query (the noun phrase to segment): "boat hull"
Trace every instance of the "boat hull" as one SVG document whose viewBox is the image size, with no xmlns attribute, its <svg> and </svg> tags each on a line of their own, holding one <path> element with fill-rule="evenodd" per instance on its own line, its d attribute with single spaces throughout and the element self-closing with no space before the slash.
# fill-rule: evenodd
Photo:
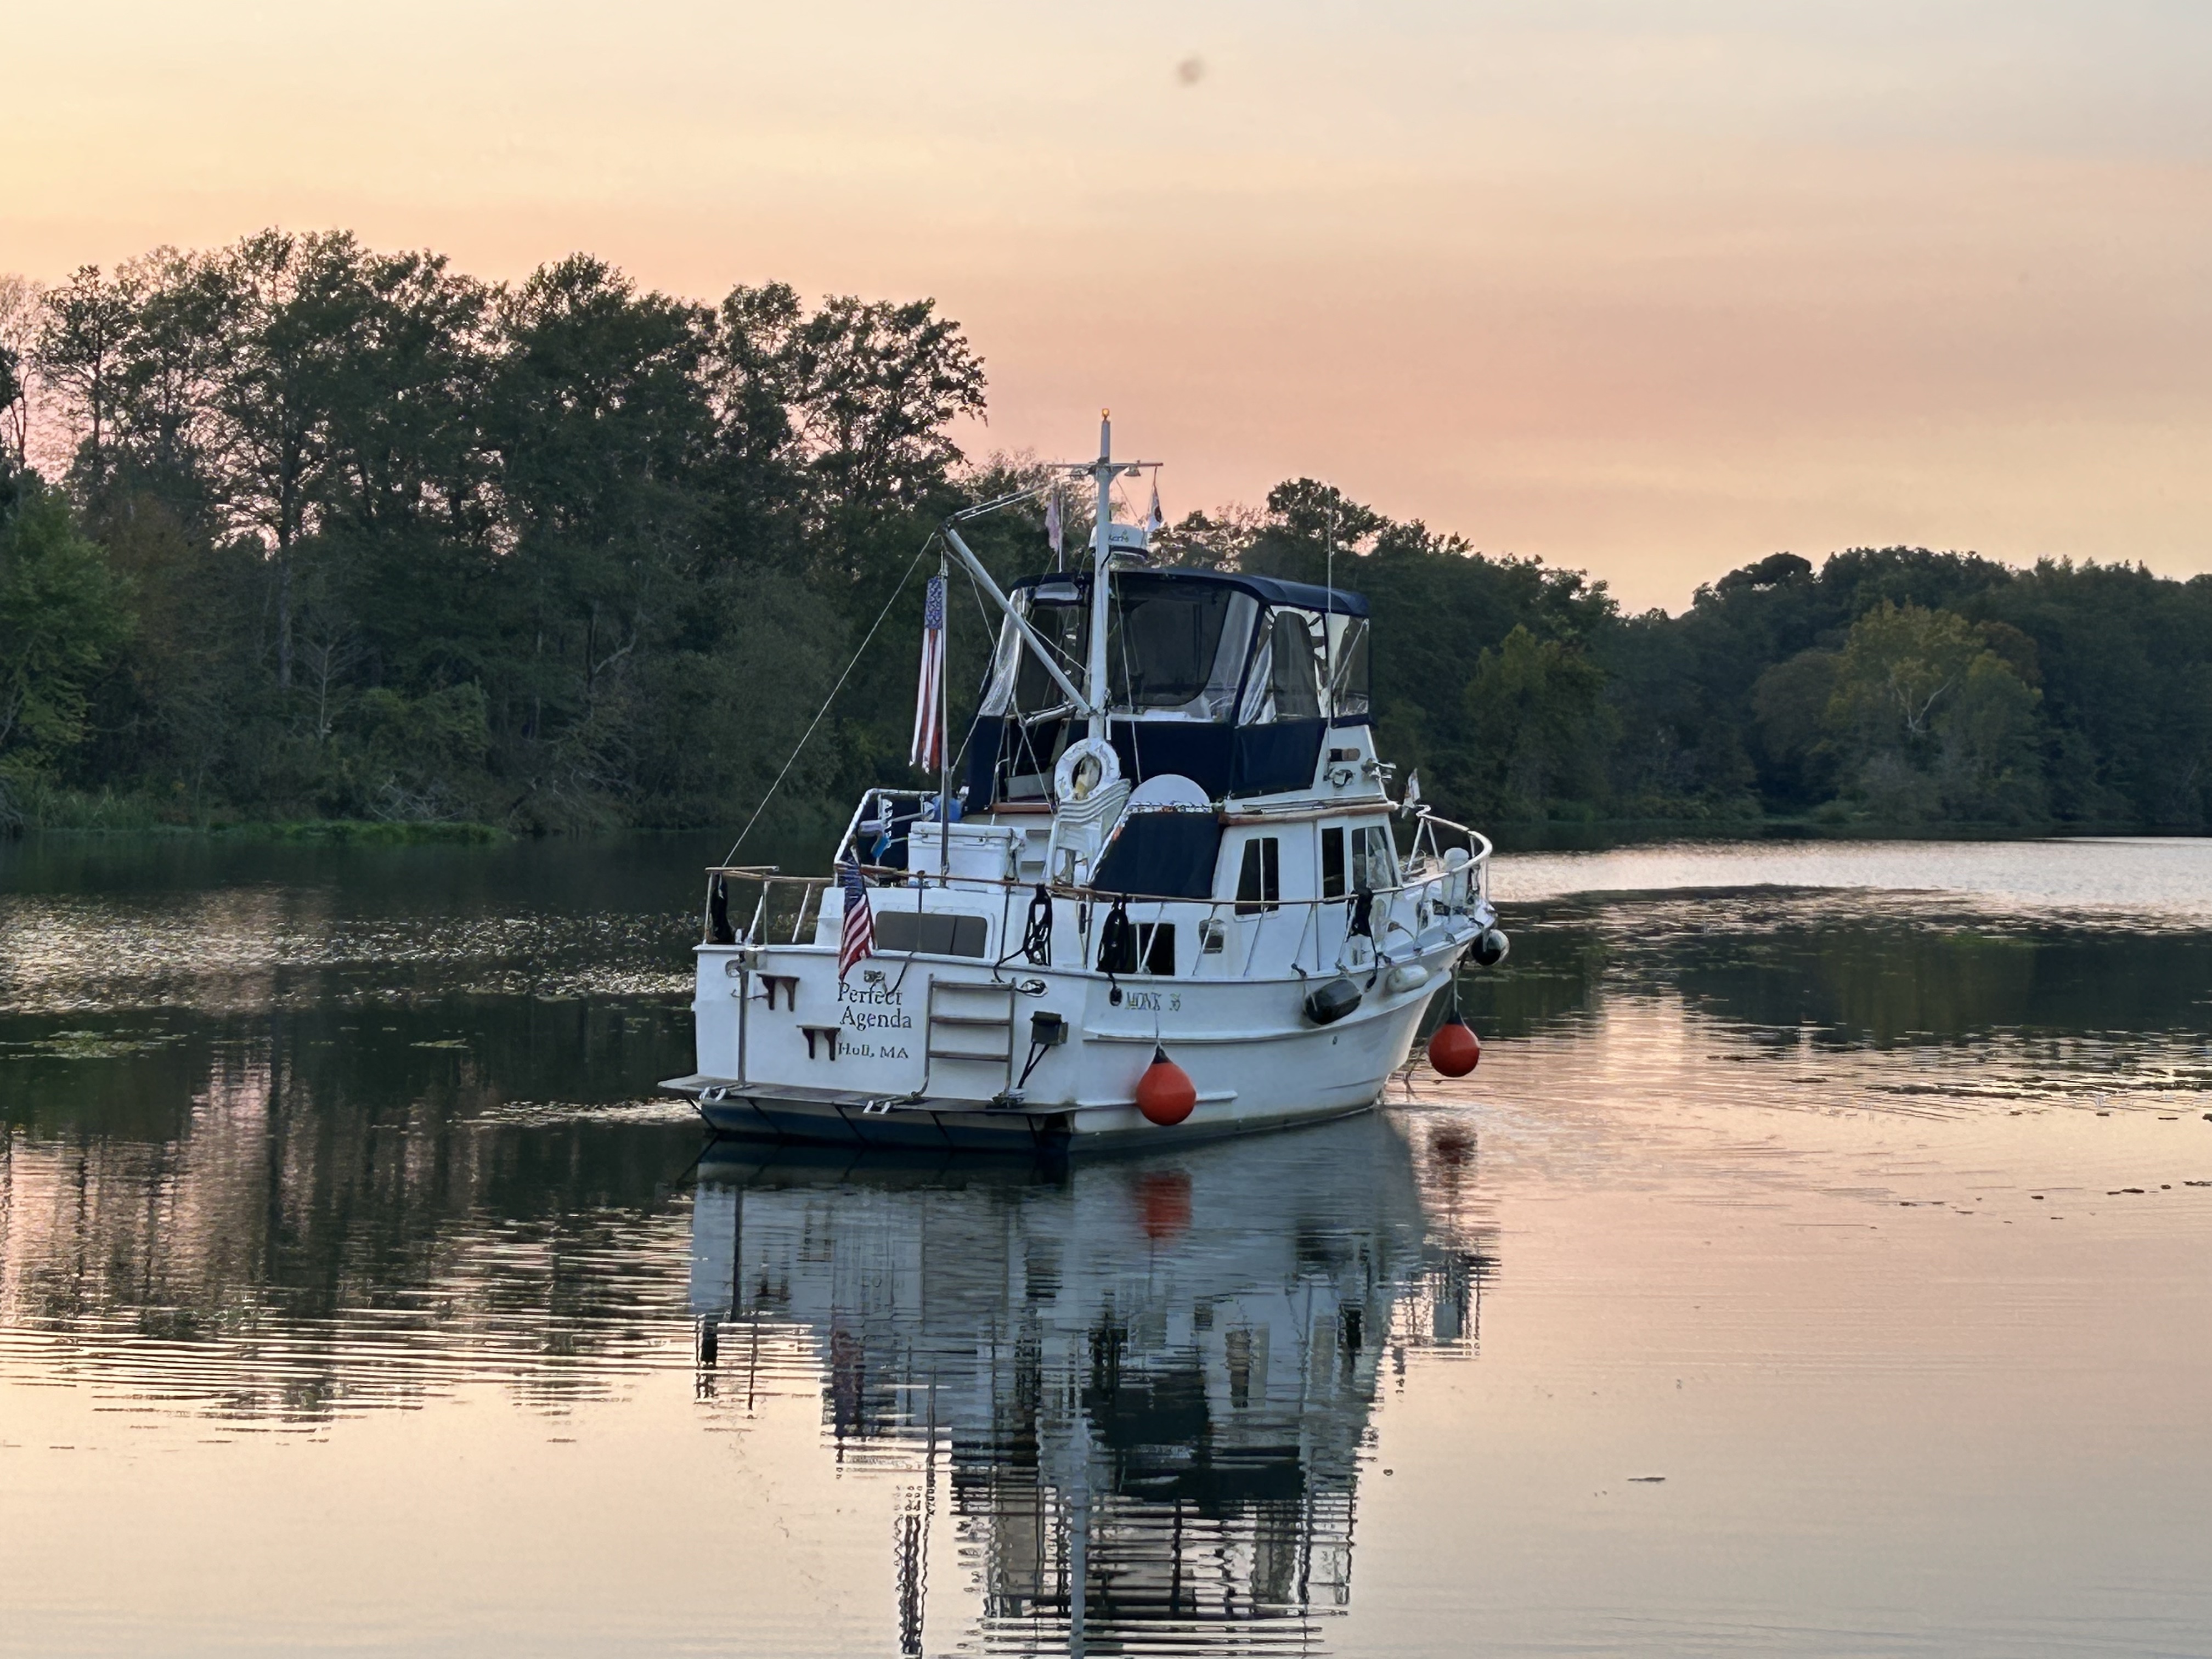
<svg viewBox="0 0 2212 1659">
<path fill-rule="evenodd" d="M 700 1073 L 665 1081 L 661 1086 L 690 1098 L 718 1133 L 817 1144 L 888 1148 L 997 1151 L 1029 1155 L 1118 1146 L 1187 1144 L 1349 1115 L 1373 1106 L 1393 1074 L 1406 1064 L 1422 1021 L 1449 975 L 1452 952 L 1446 951 L 1421 989 L 1380 999 L 1332 1025 L 1240 1029 L 1233 1019 L 1157 1033 L 1096 1028 L 1074 1038 L 1054 1057 L 1062 1087 L 1025 1096 L 1016 1090 L 992 1098 L 926 1090 L 901 1093 Z M 1192 1077 L 1198 1099 L 1188 1118 L 1172 1127 L 1151 1123 L 1135 1105 L 1135 1082 L 1158 1043 Z M 1223 1013 L 1202 996 L 1189 998 L 1188 1014 Z M 1296 993 L 1293 981 L 1273 1000 L 1290 1001 Z"/>
<path fill-rule="evenodd" d="M 1194 1112 L 1185 1122 L 1167 1128 L 1149 1122 L 1133 1105 L 1029 1109 L 1015 1107 L 979 1107 L 973 1102 L 928 1099 L 887 1104 L 862 1097 L 824 1092 L 806 1096 L 731 1089 L 702 1078 L 671 1079 L 662 1086 L 691 1097 L 705 1121 L 722 1137 L 860 1149 L 921 1152 L 994 1152 L 1027 1158 L 1066 1156 L 1071 1152 L 1194 1144 L 1353 1115 L 1370 1109 L 1381 1094 L 1378 1087 L 1350 1102 L 1322 1102 L 1270 1110 Z"/>
</svg>

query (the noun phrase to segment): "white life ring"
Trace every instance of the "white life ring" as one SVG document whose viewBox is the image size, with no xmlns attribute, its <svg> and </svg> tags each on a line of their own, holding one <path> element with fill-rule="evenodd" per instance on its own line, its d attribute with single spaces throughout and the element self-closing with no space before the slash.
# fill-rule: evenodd
<svg viewBox="0 0 2212 1659">
<path fill-rule="evenodd" d="M 1070 744 L 1059 759 L 1054 773 L 1054 797 L 1060 803 L 1079 802 L 1118 781 L 1121 775 L 1118 757 L 1110 744 L 1100 738 L 1085 738 Z"/>
</svg>

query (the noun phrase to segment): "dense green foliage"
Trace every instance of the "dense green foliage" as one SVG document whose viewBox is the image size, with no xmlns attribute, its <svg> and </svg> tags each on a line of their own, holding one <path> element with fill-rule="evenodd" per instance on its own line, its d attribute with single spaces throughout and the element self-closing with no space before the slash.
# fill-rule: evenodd
<svg viewBox="0 0 2212 1659">
<path fill-rule="evenodd" d="M 1241 565 L 1315 582 L 1334 578 L 1369 595 L 1378 619 L 1375 670 L 1379 732 L 1386 752 L 1421 769 L 1425 791 L 1486 821 L 1534 817 L 1744 818 L 1774 812 L 1880 823 L 2087 823 L 2202 828 L 2212 822 L 2212 577 L 2175 582 L 2136 568 L 2046 561 L 2025 572 L 1971 556 L 1898 548 L 1839 552 L 1820 568 L 1781 552 L 1703 586 L 1683 614 L 1622 615 L 1599 583 L 1534 560 L 1481 556 L 1458 538 L 1388 520 L 1326 486 L 1302 479 L 1276 488 L 1259 519 L 1186 520 L 1175 547 L 1187 562 Z"/>
<path fill-rule="evenodd" d="M 762 801 L 842 673 L 848 678 L 775 797 L 782 826 L 819 821 L 869 781 L 902 780 L 926 544 L 952 507 L 1032 479 L 1019 464 L 969 462 L 953 428 L 984 410 L 982 363 L 932 302 L 802 301 L 784 285 L 737 289 L 715 307 L 642 290 L 599 260 L 574 255 L 511 287 L 475 282 L 428 253 L 377 253 L 345 235 L 266 233 L 210 253 L 157 252 L 108 276 L 88 268 L 45 296 L 28 348 L 0 344 L 0 817 L 59 822 L 476 821 L 525 830 L 741 822 Z M 1386 754 L 1421 771 L 1429 796 L 1475 817 L 1748 817 L 1771 811 L 1876 821 L 2092 822 L 2203 827 L 2212 811 L 2212 580 L 2172 582 L 2134 568 L 2047 562 L 2021 572 L 1974 556 L 1899 549 L 1838 553 L 1820 568 L 1784 553 L 1720 579 L 1680 616 L 1624 616 L 1599 583 L 1532 559 L 1498 558 L 1301 479 L 1276 488 L 1263 513 L 1192 514 L 1163 539 L 1166 557 L 1357 586 L 1374 603 L 1376 715 Z M 969 539 L 1006 574 L 1044 559 L 1041 510 L 1033 501 L 976 524 Z M 954 694 L 976 683 L 988 632 L 955 582 Z M 45 483 L 24 464 L 33 411 L 67 431 L 67 475 Z"/>
</svg>

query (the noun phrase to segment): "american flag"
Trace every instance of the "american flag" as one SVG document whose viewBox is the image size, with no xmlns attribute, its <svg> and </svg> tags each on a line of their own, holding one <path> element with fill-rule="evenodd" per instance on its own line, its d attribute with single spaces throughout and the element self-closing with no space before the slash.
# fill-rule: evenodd
<svg viewBox="0 0 2212 1659">
<path fill-rule="evenodd" d="M 933 771 L 943 761 L 943 728 L 945 642 L 946 579 L 942 574 L 929 579 L 927 592 L 924 634 L 910 760 L 913 765 Z"/>
<path fill-rule="evenodd" d="M 845 898 L 839 960 L 839 977 L 842 981 L 854 964 L 873 953 L 872 915 L 866 887 L 856 859 L 840 866 L 839 880 Z"/>
</svg>

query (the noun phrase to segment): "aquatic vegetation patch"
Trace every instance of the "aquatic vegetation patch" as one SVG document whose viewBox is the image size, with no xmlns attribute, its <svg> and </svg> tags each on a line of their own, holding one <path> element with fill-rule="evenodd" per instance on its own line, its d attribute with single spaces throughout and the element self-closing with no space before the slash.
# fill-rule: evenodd
<svg viewBox="0 0 2212 1659">
<path fill-rule="evenodd" d="M 76 1030 L 52 1033 L 43 1038 L 22 1042 L 0 1042 L 0 1053 L 9 1058 L 35 1058 L 75 1060 L 109 1060 L 155 1051 L 183 1040 L 178 1034 L 157 1031 L 138 1032 Z"/>
</svg>

